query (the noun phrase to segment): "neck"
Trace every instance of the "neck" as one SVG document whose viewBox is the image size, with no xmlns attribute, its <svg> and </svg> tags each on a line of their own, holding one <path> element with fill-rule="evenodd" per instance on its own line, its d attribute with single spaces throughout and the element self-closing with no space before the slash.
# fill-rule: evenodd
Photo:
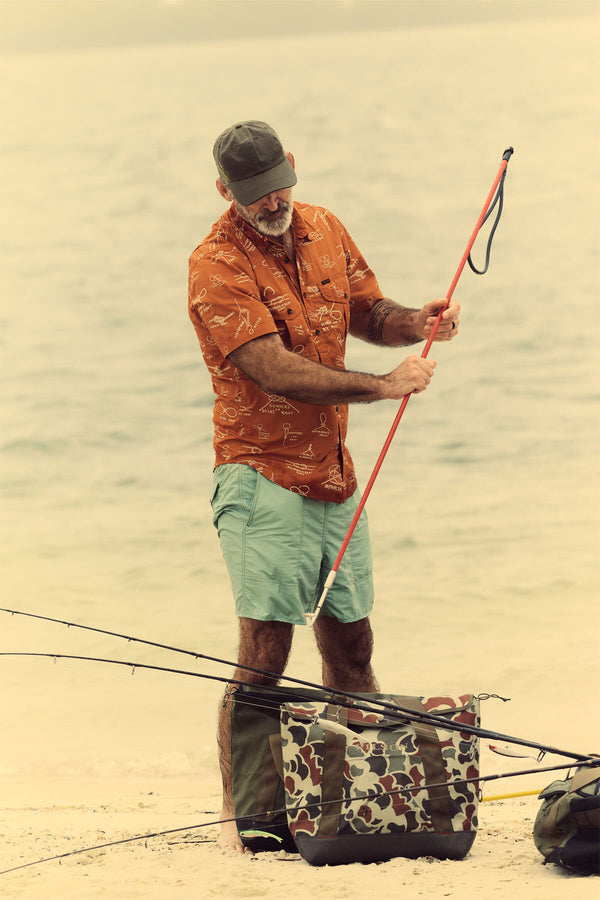
<svg viewBox="0 0 600 900">
<path fill-rule="evenodd" d="M 292 230 L 291 227 L 281 236 L 280 240 L 289 258 L 295 263 L 296 256 L 294 243 Z"/>
<path fill-rule="evenodd" d="M 285 245 L 289 242 L 293 242 L 293 235 L 291 226 L 282 234 L 278 236 L 263 235 L 269 237 L 272 241 L 284 244 Z"/>
</svg>

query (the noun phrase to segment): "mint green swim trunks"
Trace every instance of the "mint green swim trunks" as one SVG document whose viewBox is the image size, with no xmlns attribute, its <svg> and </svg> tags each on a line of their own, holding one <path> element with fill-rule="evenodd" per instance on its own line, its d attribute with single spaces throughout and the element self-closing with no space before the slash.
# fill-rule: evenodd
<svg viewBox="0 0 600 900">
<path fill-rule="evenodd" d="M 305 625 L 304 614 L 314 610 L 322 593 L 325 581 L 338 554 L 360 500 L 358 490 L 343 505 L 310 499 L 274 484 L 252 467 L 242 464 L 224 464 L 215 468 L 211 501 L 214 525 L 217 529 L 234 596 L 237 616 L 265 621 L 272 620 Z M 346 623 L 359 620 L 369 615 L 374 599 L 371 550 L 367 517 L 363 510 L 321 612 Z"/>
</svg>

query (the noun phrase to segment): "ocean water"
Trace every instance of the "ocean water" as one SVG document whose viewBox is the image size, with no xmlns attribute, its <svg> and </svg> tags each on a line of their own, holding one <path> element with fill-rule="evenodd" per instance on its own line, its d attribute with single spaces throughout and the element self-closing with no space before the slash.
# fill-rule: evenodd
<svg viewBox="0 0 600 900">
<path fill-rule="evenodd" d="M 211 388 L 186 310 L 187 257 L 225 207 L 215 191 L 211 151 L 214 136 L 235 120 L 257 116 L 273 123 L 298 162 L 297 198 L 328 206 L 344 221 L 377 274 L 384 293 L 410 306 L 445 295 L 507 146 L 515 146 L 506 181 L 505 208 L 486 277 L 465 270 L 454 295 L 463 307 L 460 338 L 431 351 L 439 366 L 429 391 L 412 399 L 367 505 L 376 563 L 376 666 L 384 691 L 421 694 L 469 690 L 499 693 L 512 702 L 491 701 L 484 708 L 485 726 L 580 752 L 598 750 L 598 298 L 598 18 L 584 18 L 423 28 L 387 32 L 22 55 L 0 60 L 0 97 L 4 115 L 0 159 L 3 198 L 1 332 L 3 387 L 0 397 L 2 606 L 133 635 L 230 660 L 236 653 L 236 622 L 208 502 L 212 465 Z M 151 672 L 82 661 L 0 657 L 3 774 L 206 774 L 207 787 L 218 789 L 213 734 L 221 683 L 174 673 Z M 86 655 L 173 667 L 227 678 L 230 668 L 48 622 L 0 613 L 2 650 Z M 396 413 L 392 402 L 352 409 L 349 444 L 364 486 Z M 289 674 L 319 681 L 319 662 L 309 631 L 298 628 Z M 349 367 L 388 372 L 404 354 L 352 343 Z"/>
</svg>

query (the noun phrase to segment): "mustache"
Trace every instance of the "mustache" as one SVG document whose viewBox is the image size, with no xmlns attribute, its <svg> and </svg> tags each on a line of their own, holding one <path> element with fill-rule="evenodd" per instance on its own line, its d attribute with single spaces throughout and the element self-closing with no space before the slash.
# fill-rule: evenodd
<svg viewBox="0 0 600 900">
<path fill-rule="evenodd" d="M 257 215 L 257 221 L 268 221 L 288 212 L 290 208 L 290 204 L 282 200 L 278 200 L 277 206 L 277 210 L 274 211 L 270 210 L 265 210 Z"/>
</svg>

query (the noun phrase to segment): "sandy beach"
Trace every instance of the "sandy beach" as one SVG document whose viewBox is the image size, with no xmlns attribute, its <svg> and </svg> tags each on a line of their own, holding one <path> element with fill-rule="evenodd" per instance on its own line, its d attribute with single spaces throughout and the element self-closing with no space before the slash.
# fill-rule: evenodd
<svg viewBox="0 0 600 900">
<path fill-rule="evenodd" d="M 216 828 L 194 829 L 194 825 L 214 820 L 219 801 L 217 792 L 207 795 L 205 779 L 83 779 L 1 780 L 4 811 L 2 862 L 20 863 L 132 836 L 190 825 L 189 829 L 177 833 L 75 855 L 11 873 L 2 881 L 2 897 L 27 900 L 109 898 L 113 900 L 196 900 L 213 897 L 234 900 L 245 898 L 352 900 L 371 896 L 383 900 L 406 898 L 472 900 L 597 900 L 599 878 L 577 876 L 552 865 L 544 866 L 530 834 L 540 801 L 533 797 L 481 803 L 479 833 L 468 857 L 464 861 L 415 860 L 397 859 L 381 864 L 311 868 L 299 855 L 281 852 L 242 857 L 222 850 L 215 844 Z M 194 795 L 204 797 L 202 808 L 190 800 Z"/>
</svg>

